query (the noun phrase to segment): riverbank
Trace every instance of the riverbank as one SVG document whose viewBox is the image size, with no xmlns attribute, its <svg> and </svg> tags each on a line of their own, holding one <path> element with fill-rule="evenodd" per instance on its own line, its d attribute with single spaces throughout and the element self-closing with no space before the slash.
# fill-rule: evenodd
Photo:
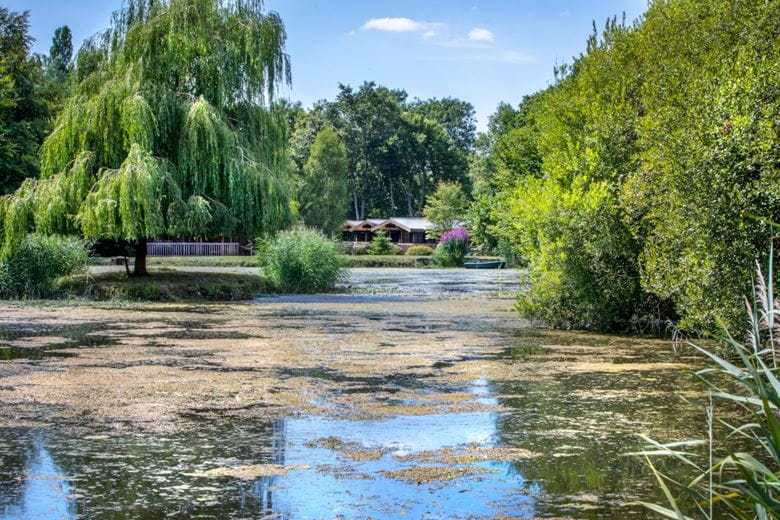
<svg viewBox="0 0 780 520">
<path fill-rule="evenodd" d="M 147 262 L 149 266 L 161 267 L 260 267 L 259 257 L 255 256 L 223 256 L 219 257 L 148 257 Z M 358 268 L 410 268 L 431 267 L 432 256 L 382 255 L 342 255 L 344 266 Z M 112 265 L 112 259 L 93 257 L 88 262 L 93 266 L 108 266 Z M 494 260 L 498 257 L 483 257 L 469 257 L 469 259 L 480 260 Z"/>
<path fill-rule="evenodd" d="M 259 272 L 234 272 L 229 268 L 223 268 L 221 272 L 206 272 L 194 270 L 178 270 L 167 268 L 150 268 L 151 276 L 143 277 L 128 276 L 122 266 L 111 268 L 91 268 L 88 273 L 70 276 L 58 281 L 56 289 L 61 296 L 80 298 L 99 301 L 116 300 L 174 302 L 190 301 L 195 302 L 209 301 L 224 302 L 250 300 L 264 294 L 270 294 L 278 292 Z"/>
</svg>

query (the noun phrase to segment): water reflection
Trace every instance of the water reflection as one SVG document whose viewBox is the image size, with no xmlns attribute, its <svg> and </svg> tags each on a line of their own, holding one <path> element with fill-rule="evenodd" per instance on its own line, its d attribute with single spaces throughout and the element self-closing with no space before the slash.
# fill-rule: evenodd
<svg viewBox="0 0 780 520">
<path fill-rule="evenodd" d="M 36 435 L 33 440 L 33 447 L 21 448 L 16 457 L 4 453 L 1 464 L 3 475 L 2 496 L 0 497 L 1 517 L 5 520 L 57 519 L 72 518 L 75 513 L 71 497 L 71 486 L 54 461 L 45 444 L 41 435 Z M 13 474 L 6 473 L 11 466 L 24 466 L 16 470 L 16 478 L 5 480 Z"/>
<path fill-rule="evenodd" d="M 533 484 L 529 488 L 524 478 L 509 463 L 493 462 L 483 464 L 491 472 L 479 477 L 422 485 L 381 477 L 381 471 L 407 468 L 415 464 L 397 462 L 396 457 L 415 452 L 429 451 L 469 444 L 492 445 L 496 439 L 496 413 L 465 413 L 434 416 L 403 416 L 377 421 L 353 421 L 318 418 L 295 419 L 287 421 L 288 446 L 286 463 L 290 465 L 317 464 L 315 471 L 299 472 L 280 479 L 278 492 L 275 496 L 276 505 L 298 516 L 320 518 L 331 514 L 351 516 L 358 514 L 379 518 L 390 518 L 402 513 L 416 519 L 426 514 L 436 518 L 452 518 L 479 515 L 495 515 L 501 512 L 527 517 L 535 516 L 534 497 L 539 488 Z M 385 450 L 386 454 L 377 460 L 355 463 L 331 450 L 310 446 L 312 439 L 334 437 Z M 350 474 L 356 474 L 357 478 L 321 471 L 322 467 L 338 468 L 348 463 Z"/>
<path fill-rule="evenodd" d="M 521 517 L 536 517 L 535 500 L 541 489 L 536 483 L 527 482 L 517 467 L 508 462 L 479 462 L 488 472 L 477 477 L 419 484 L 384 477 L 382 471 L 409 468 L 416 464 L 397 460 L 404 455 L 466 445 L 497 446 L 500 441 L 499 413 L 460 413 L 437 415 L 401 416 L 380 420 L 345 420 L 322 417 L 291 418 L 262 425 L 232 425 L 204 424 L 198 431 L 167 436 L 128 435 L 90 435 L 81 438 L 54 434 L 0 430 L 0 437 L 13 441 L 1 450 L 3 489 L 3 520 L 30 518 L 114 518 L 120 511 L 140 517 L 156 518 L 174 513 L 186 517 L 200 515 L 217 517 L 272 515 L 282 518 L 363 517 L 392 518 L 402 514 L 412 517 L 454 518 L 508 514 Z M 243 464 L 275 464 L 303 468 L 283 475 L 245 481 L 228 478 L 203 478 L 202 471 L 239 462 Z M 339 452 L 314 444 L 327 436 L 384 451 L 377 460 L 354 461 Z M 487 380 L 477 380 L 470 387 L 470 391 L 489 402 L 495 398 Z M 72 477 L 72 487 L 64 475 Z"/>
</svg>

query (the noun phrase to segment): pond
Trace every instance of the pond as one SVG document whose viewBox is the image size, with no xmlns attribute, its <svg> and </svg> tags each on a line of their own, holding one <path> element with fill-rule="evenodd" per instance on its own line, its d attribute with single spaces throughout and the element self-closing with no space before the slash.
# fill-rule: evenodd
<svg viewBox="0 0 780 520">
<path fill-rule="evenodd" d="M 518 272 L 503 272 L 500 290 L 496 273 L 453 271 L 425 273 L 376 270 L 352 274 L 353 295 L 271 298 L 235 305 L 113 304 L 3 304 L 0 313 L 0 518 L 397 518 L 645 518 L 649 514 L 631 501 L 663 501 L 643 461 L 625 454 L 638 447 L 637 431 L 665 441 L 698 436 L 705 415 L 701 390 L 690 373 L 703 362 L 661 340 L 533 329 L 516 317 L 509 291 L 517 287 Z"/>
</svg>

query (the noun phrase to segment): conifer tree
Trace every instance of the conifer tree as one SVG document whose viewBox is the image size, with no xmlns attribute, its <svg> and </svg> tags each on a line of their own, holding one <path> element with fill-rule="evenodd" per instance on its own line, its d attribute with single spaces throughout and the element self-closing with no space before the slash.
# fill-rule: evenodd
<svg viewBox="0 0 780 520">
<path fill-rule="evenodd" d="M 303 183 L 299 197 L 301 217 L 306 225 L 317 228 L 327 235 L 332 236 L 341 231 L 348 211 L 349 203 L 349 196 L 347 183 L 348 167 L 348 159 L 346 147 L 332 126 L 326 126 L 315 138 L 309 157 L 305 165 Z"/>
</svg>

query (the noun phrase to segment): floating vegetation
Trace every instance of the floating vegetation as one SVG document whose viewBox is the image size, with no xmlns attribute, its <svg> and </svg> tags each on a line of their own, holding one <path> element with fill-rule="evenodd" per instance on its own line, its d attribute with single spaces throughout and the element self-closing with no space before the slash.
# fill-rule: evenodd
<svg viewBox="0 0 780 520">
<path fill-rule="evenodd" d="M 466 446 L 454 448 L 449 448 L 433 451 L 428 451 L 394 456 L 400 462 L 407 462 L 411 461 L 423 463 L 431 463 L 451 465 L 460 465 L 481 462 L 494 461 L 513 462 L 535 458 L 542 455 L 539 453 L 519 448 L 486 448 L 475 444 L 471 444 Z"/>
<path fill-rule="evenodd" d="M 498 473 L 498 471 L 475 466 L 456 467 L 450 466 L 415 466 L 399 470 L 383 471 L 382 473 L 385 477 L 418 484 L 426 484 L 438 481 L 443 481 L 476 476 L 492 473 Z"/>
<path fill-rule="evenodd" d="M 285 475 L 293 471 L 301 471 L 309 469 L 307 465 L 291 466 L 286 466 L 275 464 L 251 464 L 249 465 L 240 465 L 220 467 L 201 472 L 185 473 L 186 476 L 211 478 L 220 477 L 227 477 L 245 480 L 254 480 L 261 477 L 272 477 Z"/>
<path fill-rule="evenodd" d="M 386 454 L 388 450 L 384 448 L 367 448 L 356 442 L 346 442 L 334 436 L 321 438 L 307 444 L 308 447 L 320 447 L 335 451 L 355 461 L 362 461 L 377 460 Z"/>
<path fill-rule="evenodd" d="M 621 455 L 638 427 L 654 437 L 690 436 L 702 400 L 684 367 L 691 365 L 690 352 L 673 353 L 667 344 L 654 340 L 551 331 L 521 332 L 522 324 L 510 320 L 512 300 L 487 300 L 487 304 L 450 299 L 305 298 L 301 299 L 266 299 L 250 304 L 88 304 L 48 305 L 0 304 L 0 343 L 40 343 L 44 352 L 64 351 L 75 356 L 0 360 L 0 510 L 35 500 L 47 504 L 61 500 L 83 517 L 110 518 L 117 515 L 159 517 L 176 510 L 189 517 L 332 517 L 337 510 L 349 517 L 577 517 L 581 515 L 617 520 L 638 512 L 621 504 L 637 500 L 658 500 L 651 477 L 643 479 L 643 463 Z M 46 494 L 24 482 L 29 475 L 65 475 L 68 494 Z M 57 346 L 52 338 L 70 340 Z M 515 347 L 521 355 L 506 355 Z"/>
</svg>

